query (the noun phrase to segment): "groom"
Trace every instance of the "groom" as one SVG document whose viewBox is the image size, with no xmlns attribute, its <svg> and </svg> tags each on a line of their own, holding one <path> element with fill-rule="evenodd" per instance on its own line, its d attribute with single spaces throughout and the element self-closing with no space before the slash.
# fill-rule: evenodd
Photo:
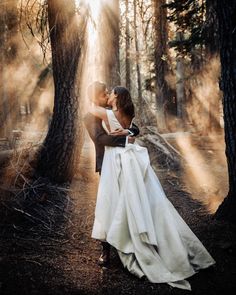
<svg viewBox="0 0 236 295">
<path fill-rule="evenodd" d="M 121 147 L 125 147 L 127 143 L 134 143 L 135 139 L 134 135 L 135 136 L 139 134 L 139 128 L 134 124 L 132 124 L 131 128 L 127 129 L 127 135 L 131 136 L 122 136 L 117 134 L 117 136 L 107 134 L 102 125 L 102 120 L 96 117 L 92 114 L 88 112 L 84 118 L 84 122 L 87 130 L 90 136 L 93 141 L 95 146 L 96 156 L 96 172 L 101 173 L 103 159 L 105 148 L 105 146 Z M 96 105 L 103 107 L 107 107 L 107 102 L 109 97 L 107 88 L 105 84 L 101 82 L 96 81 L 91 84 L 88 88 L 88 95 L 91 101 Z M 105 266 L 109 263 L 110 245 L 106 242 L 101 242 L 102 246 L 102 252 L 97 263 L 101 266 Z"/>
</svg>

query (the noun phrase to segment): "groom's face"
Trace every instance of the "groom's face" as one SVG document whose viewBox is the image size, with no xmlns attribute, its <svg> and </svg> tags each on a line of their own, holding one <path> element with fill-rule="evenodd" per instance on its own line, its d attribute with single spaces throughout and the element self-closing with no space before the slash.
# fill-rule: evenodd
<svg viewBox="0 0 236 295">
<path fill-rule="evenodd" d="M 108 91 L 106 88 L 105 91 L 101 92 L 97 99 L 97 102 L 99 106 L 105 107 L 107 106 L 107 102 L 109 97 Z"/>
</svg>

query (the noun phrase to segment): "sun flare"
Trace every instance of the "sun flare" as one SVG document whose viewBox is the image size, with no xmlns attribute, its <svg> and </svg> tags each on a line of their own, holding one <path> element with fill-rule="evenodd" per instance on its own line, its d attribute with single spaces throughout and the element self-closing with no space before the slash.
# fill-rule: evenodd
<svg viewBox="0 0 236 295">
<path fill-rule="evenodd" d="M 88 6 L 88 7 L 90 11 L 90 15 L 92 19 L 92 21 L 96 21 L 99 15 L 101 8 L 101 2 L 103 1 L 95 0 L 76 0 L 76 5 L 78 5 L 78 7 L 81 3 L 82 4 L 86 6 Z"/>
</svg>

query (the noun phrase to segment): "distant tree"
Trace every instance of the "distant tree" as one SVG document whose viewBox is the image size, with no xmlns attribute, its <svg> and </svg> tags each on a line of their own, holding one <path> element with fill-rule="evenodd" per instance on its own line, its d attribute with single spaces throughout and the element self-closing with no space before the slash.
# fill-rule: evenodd
<svg viewBox="0 0 236 295">
<path fill-rule="evenodd" d="M 53 113 L 51 123 L 48 132 L 38 156 L 37 167 L 37 171 L 40 175 L 50 178 L 52 181 L 59 182 L 71 181 L 78 165 L 78 158 L 82 144 L 82 124 L 80 114 L 80 103 L 77 91 L 77 74 L 81 53 L 83 33 L 83 21 L 81 16 L 80 23 L 78 23 L 79 16 L 76 13 L 75 0 L 64 1 L 58 0 L 48 0 L 48 19 L 52 57 L 52 64 L 55 92 Z"/>
<path fill-rule="evenodd" d="M 206 0 L 206 18 L 205 22 L 203 26 L 203 41 L 202 41 L 205 46 L 205 56 L 206 64 L 212 57 L 219 59 L 219 27 L 217 15 L 216 10 L 216 1 Z M 212 132 L 221 130 L 220 121 L 220 101 L 216 102 L 216 98 L 212 96 L 209 99 L 209 114 L 208 131 Z M 218 95 L 218 96 L 220 100 L 220 95 Z"/>
<path fill-rule="evenodd" d="M 203 44 L 205 44 L 206 48 L 206 52 L 207 56 L 215 54 L 218 54 L 219 50 L 219 39 L 218 34 L 219 36 L 218 20 L 216 10 L 216 1 L 208 0 L 206 0 L 206 7 L 205 9 L 206 19 L 203 25 L 203 30 L 202 28 L 203 36 Z"/>
<path fill-rule="evenodd" d="M 182 33 L 182 37 L 180 39 L 177 34 L 175 39 L 170 40 L 170 46 L 174 47 L 180 52 L 185 55 L 189 55 L 194 63 L 193 66 L 198 67 L 202 59 L 202 50 L 204 43 L 204 29 L 205 24 L 206 0 L 201 1 L 191 0 L 176 0 L 172 1 L 165 5 L 168 9 L 168 20 L 174 23 L 177 31 Z"/>
<path fill-rule="evenodd" d="M 220 48 L 221 70 L 221 88 L 223 92 L 223 106 L 224 116 L 225 132 L 226 154 L 228 166 L 229 184 L 229 191 L 227 196 L 219 207 L 215 215 L 218 219 L 227 219 L 236 222 L 236 145 L 236 70 L 236 1 L 216 0 L 217 15 L 219 23 Z"/>
<path fill-rule="evenodd" d="M 136 121 L 140 126 L 145 125 L 156 125 L 156 119 L 155 112 L 150 109 L 149 100 L 151 98 L 150 93 L 146 94 L 146 90 L 154 91 L 151 86 L 153 73 L 153 53 L 152 30 L 151 22 L 152 18 L 152 13 L 151 0 L 146 1 L 142 0 L 123 0 L 123 6 L 125 9 L 123 14 L 121 14 L 121 31 L 120 48 L 121 57 L 120 61 L 121 65 L 121 69 L 122 81 L 131 92 L 136 111 L 136 116 L 135 117 Z M 151 85 L 148 90 L 147 84 Z"/>
<path fill-rule="evenodd" d="M 1 125 L 0 135 L 11 139 L 11 132 L 14 127 L 14 123 L 17 121 L 20 110 L 17 98 L 11 84 L 12 84 L 7 74 L 7 66 L 13 62 L 16 59 L 18 50 L 17 37 L 19 27 L 18 24 L 19 21 L 18 18 L 17 1 L 13 1 L 9 2 L 5 1 L 1 3 L 0 18 L 0 107 L 1 111 L 0 116 L 0 127 Z"/>
<path fill-rule="evenodd" d="M 195 99 L 195 92 L 194 88 L 201 83 L 201 78 L 203 73 L 209 70 L 209 62 L 219 58 L 218 57 L 219 48 L 218 33 L 218 20 L 216 14 L 216 1 L 208 0 L 199 1 L 191 0 L 176 0 L 174 1 L 170 1 L 166 6 L 168 9 L 168 20 L 173 23 L 174 23 L 177 33 L 174 38 L 172 37 L 169 43 L 170 47 L 174 47 L 176 49 L 177 57 L 177 93 L 176 97 L 177 103 L 177 115 L 191 121 L 192 114 L 187 111 L 186 106 L 191 105 L 191 99 Z M 202 125 L 197 124 L 196 129 L 200 128 L 202 132 L 207 133 L 221 130 L 220 123 L 220 118 L 219 101 L 220 95 L 210 95 L 206 98 L 207 107 L 202 107 L 199 103 L 199 109 L 204 122 L 204 129 L 201 129 Z M 188 95 L 184 98 L 184 90 Z M 183 75 L 184 71 L 184 67 L 187 75 Z M 213 84 L 216 81 L 211 80 Z M 209 71 L 213 72 L 213 68 Z"/>
<path fill-rule="evenodd" d="M 155 69 L 156 91 L 156 101 L 158 113 L 158 124 L 160 129 L 166 129 L 166 106 L 170 100 L 171 92 L 166 80 L 166 76 L 168 72 L 168 51 L 167 47 L 168 41 L 167 18 L 167 9 L 165 6 L 167 0 L 153 0 L 153 6 L 154 24 L 153 22 L 154 30 L 154 59 Z"/>
<path fill-rule="evenodd" d="M 131 87 L 130 72 L 131 68 L 130 61 L 130 32 L 129 15 L 129 0 L 125 0 L 125 37 L 125 56 L 126 74 L 125 78 L 126 86 L 129 90 Z"/>
<path fill-rule="evenodd" d="M 133 0 L 134 18 L 133 23 L 134 21 L 134 41 L 135 45 L 136 61 L 136 69 L 137 81 L 138 97 L 138 101 L 139 113 L 141 113 L 142 103 L 142 94 L 141 77 L 139 59 L 139 53 L 140 55 L 139 48 L 138 36 L 137 25 L 137 1 L 135 0 Z"/>
<path fill-rule="evenodd" d="M 181 128 L 184 127 L 184 123 L 186 123 L 187 119 L 186 105 L 186 101 L 185 80 L 185 62 L 183 52 L 182 54 L 181 50 L 177 52 L 176 61 L 176 114 L 179 119 L 181 119 L 179 123 Z M 183 38 L 183 34 L 181 31 L 177 31 L 179 32 L 176 32 L 176 40 L 180 40 Z"/>
</svg>

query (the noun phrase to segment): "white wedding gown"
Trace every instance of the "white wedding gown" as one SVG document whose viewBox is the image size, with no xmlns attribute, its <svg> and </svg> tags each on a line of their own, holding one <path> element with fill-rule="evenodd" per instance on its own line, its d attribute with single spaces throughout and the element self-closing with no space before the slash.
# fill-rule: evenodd
<svg viewBox="0 0 236 295">
<path fill-rule="evenodd" d="M 190 277 L 200 269 L 206 268 L 215 263 L 214 259 L 211 256 L 200 241 L 191 230 L 178 213 L 166 196 L 158 179 L 151 166 L 147 149 L 136 144 L 128 144 L 125 148 L 119 147 L 106 147 L 98 190 L 94 224 L 92 233 L 92 237 L 99 240 L 106 241 L 118 250 L 119 256 L 124 266 L 132 273 L 139 277 L 146 276 L 150 282 L 157 283 L 167 283 L 172 286 L 184 289 L 191 290 L 189 282 L 183 279 Z M 107 110 L 108 121 L 110 126 L 111 131 L 121 127 L 112 110 Z"/>
</svg>

